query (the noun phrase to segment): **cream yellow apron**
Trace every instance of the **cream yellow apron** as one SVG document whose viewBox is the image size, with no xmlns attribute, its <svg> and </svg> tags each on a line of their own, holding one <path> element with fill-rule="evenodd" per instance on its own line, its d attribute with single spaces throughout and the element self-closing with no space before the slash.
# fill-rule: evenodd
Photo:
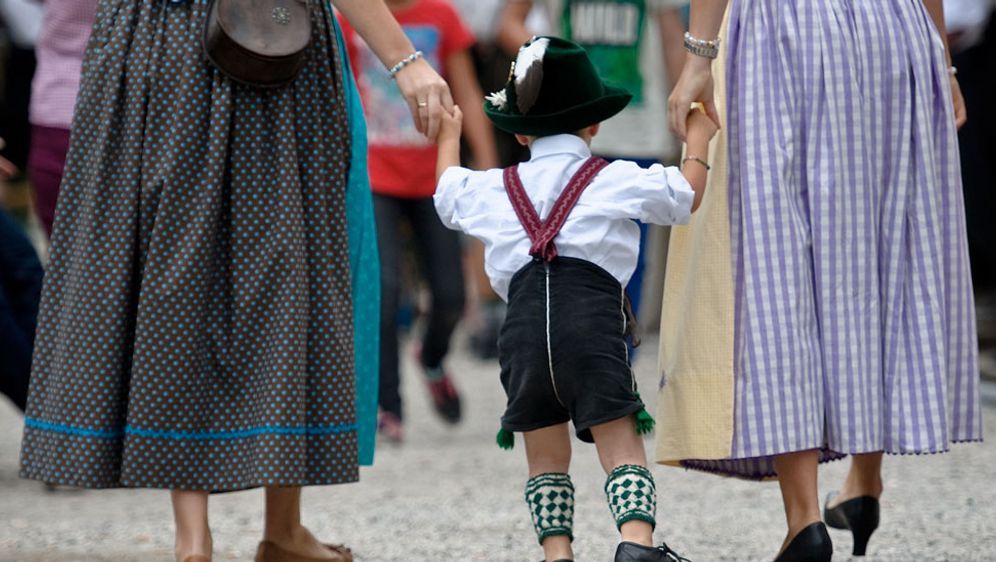
<svg viewBox="0 0 996 562">
<path fill-rule="evenodd" d="M 701 205 L 688 225 L 672 227 L 665 279 L 660 334 L 660 366 L 662 378 L 657 404 L 657 463 L 673 465 L 684 459 L 727 459 L 731 454 L 734 406 L 733 350 L 734 342 L 734 304 L 727 187 L 727 136 L 722 129 L 711 142 L 708 156 L 712 169 Z M 715 100 L 722 122 L 726 122 L 725 49 L 721 49 L 720 57 L 714 62 Z M 720 36 L 726 37 L 727 21 L 724 22 Z"/>
</svg>

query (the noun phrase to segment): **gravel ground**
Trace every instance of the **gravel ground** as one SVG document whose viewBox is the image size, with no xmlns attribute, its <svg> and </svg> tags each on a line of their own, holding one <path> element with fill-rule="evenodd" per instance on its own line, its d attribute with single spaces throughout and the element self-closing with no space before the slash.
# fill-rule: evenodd
<svg viewBox="0 0 996 562">
<path fill-rule="evenodd" d="M 477 361 L 460 352 L 450 363 L 465 397 L 466 422 L 450 429 L 432 415 L 419 379 L 409 375 L 404 389 L 410 415 L 403 447 L 380 446 L 375 466 L 364 470 L 360 484 L 307 490 L 305 521 L 323 539 L 352 545 L 360 562 L 533 561 L 541 558 L 521 496 L 527 466 L 521 448 L 509 454 L 492 444 L 503 402 L 495 363 Z M 46 491 L 40 484 L 16 478 L 21 420 L 5 402 L 0 405 L 0 561 L 170 561 L 172 524 L 167 493 L 160 491 Z M 949 455 L 887 458 L 882 527 L 871 542 L 869 561 L 996 561 L 996 444 L 957 445 Z M 659 466 L 655 470 L 660 494 L 658 536 L 695 561 L 771 560 L 784 532 L 777 484 L 741 482 Z M 604 479 L 592 447 L 577 442 L 573 472 L 577 489 L 576 546 L 578 560 L 610 561 L 616 540 L 601 489 Z M 261 493 L 250 491 L 213 497 L 211 511 L 217 560 L 250 560 L 261 531 Z M 647 345 L 636 366 L 643 388 L 656 386 L 654 345 Z M 821 489 L 826 493 L 842 480 L 847 464 L 840 462 L 823 467 Z M 986 410 L 988 436 L 996 433 L 996 392 L 989 386 Z M 839 560 L 849 559 L 851 540 L 847 533 L 832 532 Z"/>
</svg>

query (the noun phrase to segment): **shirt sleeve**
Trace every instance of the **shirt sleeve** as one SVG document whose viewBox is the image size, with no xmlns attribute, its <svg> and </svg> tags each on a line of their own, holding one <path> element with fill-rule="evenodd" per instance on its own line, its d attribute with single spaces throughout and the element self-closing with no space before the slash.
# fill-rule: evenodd
<svg viewBox="0 0 996 562">
<path fill-rule="evenodd" d="M 440 177 L 434 197 L 434 202 L 437 213 L 445 226 L 454 230 L 461 230 L 459 223 L 462 217 L 460 210 L 460 200 L 468 192 L 468 184 L 473 172 L 467 168 L 459 167 L 449 167 Z"/>
<path fill-rule="evenodd" d="M 632 162 L 624 161 L 617 161 L 601 172 L 606 175 L 598 191 L 599 202 L 610 216 L 617 219 L 627 218 L 660 225 L 685 224 L 689 220 L 694 199 L 694 192 L 688 182 L 676 167 L 667 167 L 657 164 L 645 169 Z"/>
</svg>

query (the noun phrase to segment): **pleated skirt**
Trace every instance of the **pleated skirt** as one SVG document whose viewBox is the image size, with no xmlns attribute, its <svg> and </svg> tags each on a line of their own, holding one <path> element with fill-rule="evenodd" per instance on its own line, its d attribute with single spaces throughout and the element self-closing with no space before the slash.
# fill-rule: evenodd
<svg viewBox="0 0 996 562">
<path fill-rule="evenodd" d="M 290 86 L 266 91 L 234 83 L 205 61 L 201 46 L 207 1 L 101 0 L 98 18 L 87 52 L 44 288 L 22 452 L 22 477 L 91 488 L 138 487 L 223 491 L 270 485 L 312 485 L 348 482 L 358 479 L 350 260 L 345 208 L 351 144 L 341 62 L 329 3 L 311 0 L 313 37 L 303 71 Z"/>
<path fill-rule="evenodd" d="M 901 454 L 946 452 L 950 443 L 982 440 L 977 339 L 950 82 L 942 42 L 920 0 L 734 0 L 731 6 L 728 61 L 729 204 L 735 293 L 734 428 L 729 459 L 682 462 L 688 467 L 748 478 L 773 477 L 772 455 L 818 448 L 824 461 L 850 454 L 878 451 Z"/>
</svg>

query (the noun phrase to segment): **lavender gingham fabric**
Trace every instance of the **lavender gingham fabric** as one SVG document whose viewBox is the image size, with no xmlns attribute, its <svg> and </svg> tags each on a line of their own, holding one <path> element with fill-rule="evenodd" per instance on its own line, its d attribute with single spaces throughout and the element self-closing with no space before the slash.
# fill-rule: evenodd
<svg viewBox="0 0 996 562">
<path fill-rule="evenodd" d="M 734 0 L 731 8 L 728 65 L 731 235 L 735 280 L 735 426 L 730 460 L 685 462 L 688 467 L 751 478 L 774 476 L 771 455 L 820 448 L 824 461 L 859 452 L 942 453 L 953 442 L 981 440 L 982 426 L 978 394 L 978 353 L 952 101 L 943 45 L 920 0 Z"/>
</svg>

